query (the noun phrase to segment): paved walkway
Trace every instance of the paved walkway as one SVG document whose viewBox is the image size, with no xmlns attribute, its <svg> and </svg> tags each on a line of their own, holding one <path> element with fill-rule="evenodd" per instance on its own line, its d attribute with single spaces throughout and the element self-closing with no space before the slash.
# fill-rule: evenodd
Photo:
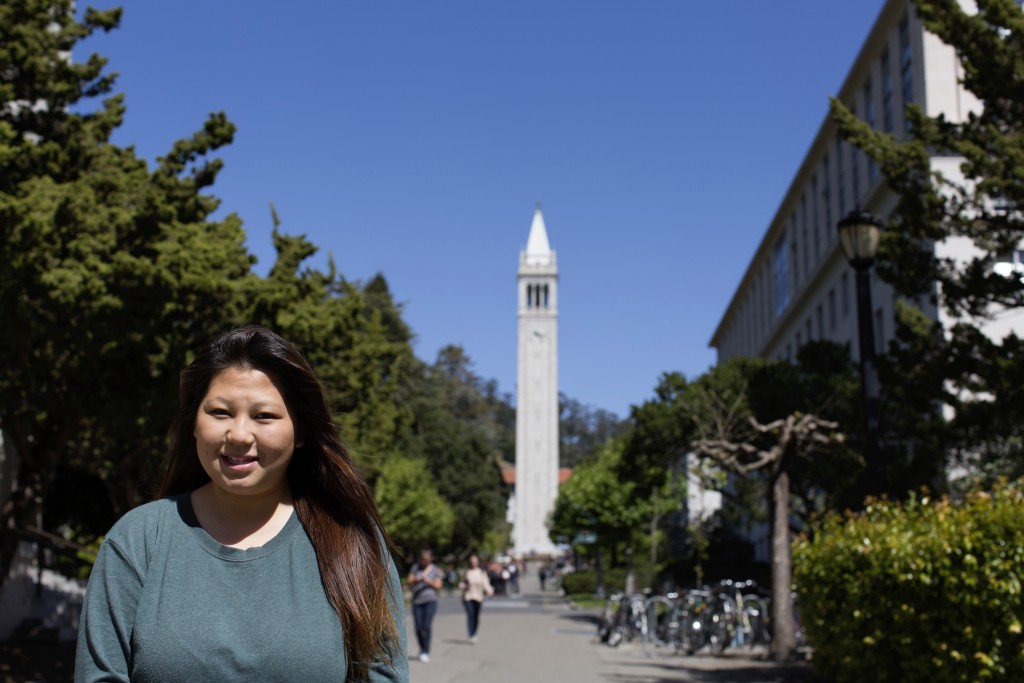
<svg viewBox="0 0 1024 683">
<path fill-rule="evenodd" d="M 556 592 L 540 593 L 527 576 L 527 593 L 516 599 L 495 598 L 484 604 L 477 644 L 470 644 L 466 634 L 465 618 L 458 595 L 442 596 L 434 623 L 431 663 L 419 663 L 411 613 L 408 619 L 411 683 L 599 683 L 654 683 L 685 682 L 786 683 L 804 681 L 807 675 L 807 666 L 784 666 L 763 660 L 764 652 L 727 653 L 723 658 L 704 655 L 685 657 L 658 650 L 646 655 L 639 643 L 625 643 L 614 649 L 597 641 L 594 612 L 570 609 Z"/>
</svg>

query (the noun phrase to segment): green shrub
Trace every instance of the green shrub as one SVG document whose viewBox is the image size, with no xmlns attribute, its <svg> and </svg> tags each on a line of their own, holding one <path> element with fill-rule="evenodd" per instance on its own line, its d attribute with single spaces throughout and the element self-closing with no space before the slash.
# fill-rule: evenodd
<svg viewBox="0 0 1024 683">
<path fill-rule="evenodd" d="M 590 596 L 596 592 L 596 574 L 592 569 L 563 575 L 561 584 L 566 595 Z M 625 584 L 625 568 L 604 570 L 604 586 L 607 593 L 622 591 Z"/>
<path fill-rule="evenodd" d="M 915 498 L 903 506 L 887 502 L 874 503 L 862 514 L 831 515 L 816 528 L 813 540 L 803 536 L 793 544 L 794 574 L 803 626 L 814 651 L 813 666 L 822 679 L 837 682 L 927 682 L 1024 681 L 1024 651 L 1022 585 L 1024 578 L 1024 493 L 1019 485 L 999 487 L 994 493 L 975 493 L 962 503 Z"/>
</svg>

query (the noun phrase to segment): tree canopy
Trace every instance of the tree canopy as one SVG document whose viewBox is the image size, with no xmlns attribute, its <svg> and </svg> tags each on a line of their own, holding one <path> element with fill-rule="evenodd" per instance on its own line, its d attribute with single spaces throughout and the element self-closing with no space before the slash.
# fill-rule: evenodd
<svg viewBox="0 0 1024 683">
<path fill-rule="evenodd" d="M 478 546 L 504 529 L 505 492 L 498 462 L 513 451 L 514 411 L 507 396 L 472 373 L 469 357 L 457 347 L 444 350 L 434 366 L 415 358 L 410 330 L 382 274 L 360 283 L 338 273 L 331 258 L 324 272 L 304 265 L 319 249 L 302 234 L 286 234 L 273 207 L 275 260 L 264 277 L 256 273 L 240 217 L 222 212 L 211 190 L 223 165 L 212 155 L 231 142 L 235 128 L 224 113 L 215 113 L 152 163 L 110 140 L 126 114 L 123 96 L 114 92 L 116 77 L 97 54 L 79 62 L 68 57 L 85 36 L 119 27 L 121 9 L 76 11 L 71 0 L 16 0 L 0 4 L 0 317 L 7 322 L 0 346 L 0 420 L 6 449 L 16 455 L 19 466 L 12 493 L 4 499 L 0 524 L 0 576 L 5 576 L 17 541 L 45 529 L 84 544 L 103 534 L 120 514 L 149 498 L 159 477 L 167 430 L 174 411 L 179 373 L 200 346 L 231 326 L 253 321 L 273 328 L 301 348 L 323 382 L 343 439 L 376 489 L 384 513 L 402 542 L 457 548 Z"/>
<path fill-rule="evenodd" d="M 1009 331 L 1024 312 L 1024 267 L 1020 266 L 1024 227 L 1024 16 L 1014 0 L 978 0 L 976 13 L 966 13 L 956 0 L 915 0 L 915 10 L 926 28 L 954 49 L 962 67 L 961 85 L 978 99 L 979 106 L 962 120 L 928 116 L 916 103 L 908 106 L 909 132 L 901 137 L 872 129 L 839 100 L 832 101 L 832 115 L 842 136 L 876 160 L 898 202 L 883 232 L 878 271 L 904 297 L 900 340 L 891 354 L 890 381 L 881 383 L 909 400 L 917 414 L 934 413 L 939 402 L 951 408 L 954 416 L 947 426 L 934 418 L 915 428 L 897 414 L 900 435 L 918 451 L 953 452 L 972 474 L 971 481 L 991 481 L 996 474 L 1024 474 L 1024 437 L 1019 378 L 1023 368 L 1020 334 Z M 955 323 L 943 331 L 910 309 L 927 303 L 941 308 Z M 937 244 L 957 244 L 957 253 L 933 248 Z M 938 158 L 963 160 L 952 167 L 933 161 Z M 921 472 L 922 484 L 935 477 Z"/>
</svg>

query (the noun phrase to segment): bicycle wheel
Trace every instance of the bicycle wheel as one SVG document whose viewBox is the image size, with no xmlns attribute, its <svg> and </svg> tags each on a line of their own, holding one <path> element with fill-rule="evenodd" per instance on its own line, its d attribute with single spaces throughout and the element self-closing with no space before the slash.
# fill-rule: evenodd
<svg viewBox="0 0 1024 683">
<path fill-rule="evenodd" d="M 710 628 L 708 632 L 708 638 L 712 654 L 721 655 L 727 647 L 731 644 L 736 626 L 736 609 L 732 598 L 724 594 L 720 594 L 716 599 L 712 607 Z"/>
<path fill-rule="evenodd" d="M 765 601 L 759 595 L 752 594 L 742 596 L 743 604 L 743 618 L 744 626 L 747 630 L 746 637 L 746 644 L 750 647 L 759 644 L 766 644 L 770 642 L 770 637 L 767 626 L 768 615 Z"/>
<path fill-rule="evenodd" d="M 654 644 L 660 646 L 669 645 L 672 640 L 674 603 L 669 599 L 663 596 L 653 596 L 646 601 L 645 610 L 649 637 Z"/>
<path fill-rule="evenodd" d="M 620 610 L 620 617 L 611 628 L 607 641 L 607 644 L 612 647 L 617 647 L 625 639 L 629 632 L 629 626 L 624 614 L 623 615 Z"/>
<path fill-rule="evenodd" d="M 613 627 L 616 621 L 621 601 L 621 595 L 617 594 L 612 594 L 606 601 L 597 629 L 598 637 L 602 643 L 607 643 Z"/>
<path fill-rule="evenodd" d="M 639 594 L 635 594 L 630 597 L 629 603 L 626 636 L 631 640 L 646 637 L 648 630 L 648 625 L 646 607 L 646 601 L 643 595 Z"/>
</svg>

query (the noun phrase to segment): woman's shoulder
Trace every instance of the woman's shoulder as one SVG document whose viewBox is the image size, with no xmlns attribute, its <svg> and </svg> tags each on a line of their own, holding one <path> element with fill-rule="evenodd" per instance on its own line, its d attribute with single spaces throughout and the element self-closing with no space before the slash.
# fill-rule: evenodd
<svg viewBox="0 0 1024 683">
<path fill-rule="evenodd" d="M 175 528 L 184 528 L 182 505 L 188 493 L 177 496 L 155 500 L 139 506 L 125 513 L 114 525 L 105 537 L 105 542 L 110 542 L 125 550 L 138 545 L 146 546 L 153 542 L 159 542 L 160 538 Z"/>
</svg>

